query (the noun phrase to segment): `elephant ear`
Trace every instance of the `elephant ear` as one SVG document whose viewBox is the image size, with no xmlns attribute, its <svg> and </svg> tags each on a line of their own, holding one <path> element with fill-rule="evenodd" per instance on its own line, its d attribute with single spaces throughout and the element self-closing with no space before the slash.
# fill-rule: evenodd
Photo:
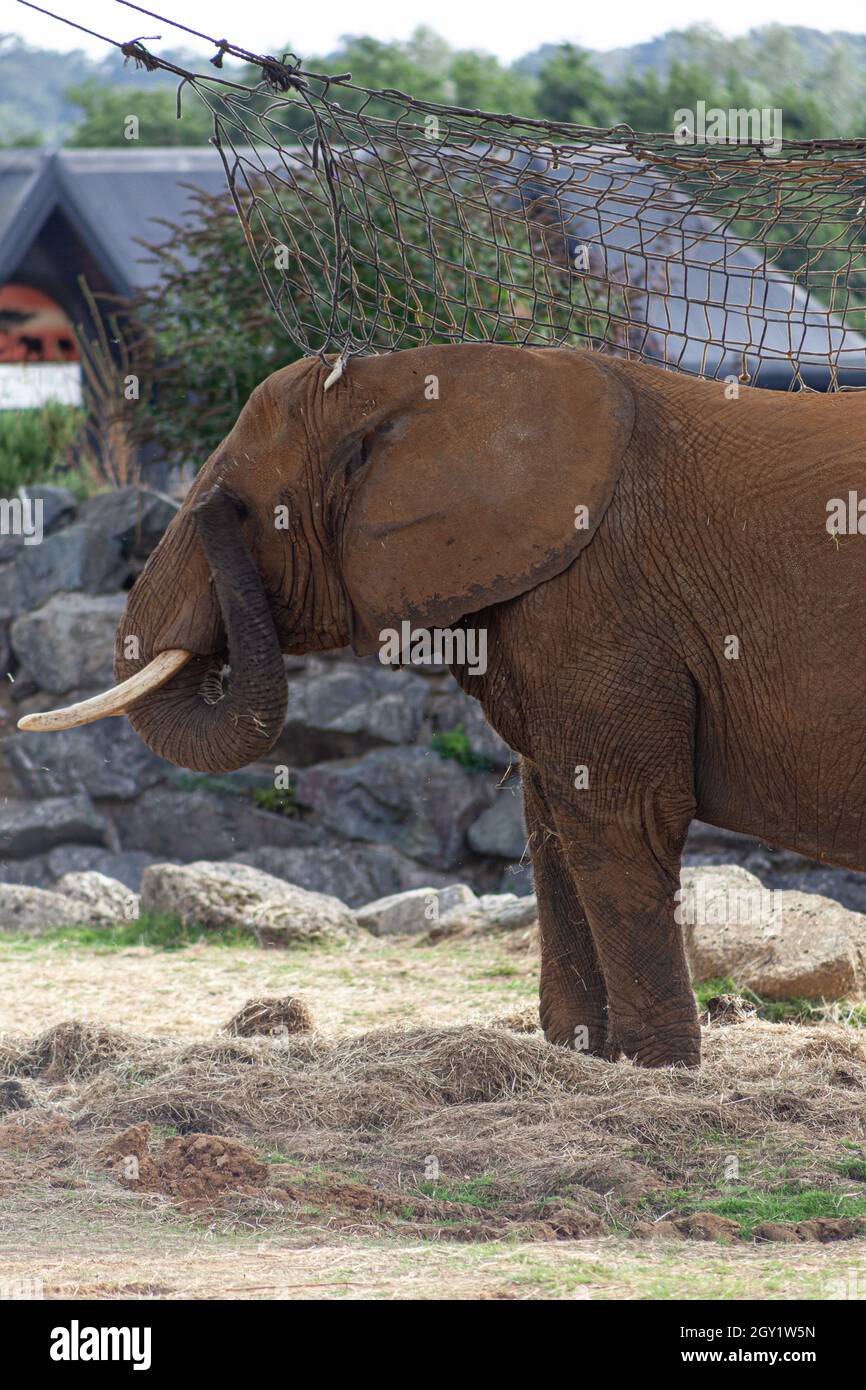
<svg viewBox="0 0 866 1390">
<path fill-rule="evenodd" d="M 368 420 L 356 471 L 350 479 L 342 536 L 343 583 L 353 610 L 353 647 L 361 656 L 380 650 L 382 629 L 398 629 L 403 619 L 418 627 L 449 627 L 468 614 L 512 598 L 563 571 L 590 541 L 613 495 L 635 414 L 631 394 L 616 373 L 584 351 L 468 345 L 414 350 L 359 362 L 348 369 L 362 372 Z"/>
</svg>

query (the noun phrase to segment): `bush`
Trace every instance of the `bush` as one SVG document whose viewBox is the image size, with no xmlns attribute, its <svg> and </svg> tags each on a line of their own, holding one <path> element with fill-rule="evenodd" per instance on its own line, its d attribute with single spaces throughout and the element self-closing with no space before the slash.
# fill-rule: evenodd
<svg viewBox="0 0 866 1390">
<path fill-rule="evenodd" d="M 21 486 L 44 481 L 57 471 L 67 449 L 81 424 L 82 412 L 76 408 L 52 400 L 37 408 L 0 410 L 0 492 L 7 495 L 13 493 Z"/>
</svg>

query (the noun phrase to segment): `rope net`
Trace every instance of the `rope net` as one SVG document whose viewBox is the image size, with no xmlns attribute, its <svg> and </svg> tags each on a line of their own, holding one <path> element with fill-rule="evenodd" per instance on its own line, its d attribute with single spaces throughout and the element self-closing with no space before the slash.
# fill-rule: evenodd
<svg viewBox="0 0 866 1390">
<path fill-rule="evenodd" d="M 214 68 L 230 53 L 258 69 L 250 85 L 184 69 L 150 53 L 140 41 L 117 45 L 130 60 L 177 74 L 180 96 L 191 88 L 210 110 L 229 189 L 268 298 L 291 341 L 304 353 L 348 355 L 410 347 L 434 341 L 496 341 L 534 345 L 582 345 L 711 378 L 733 377 L 763 386 L 829 389 L 866 385 L 866 141 L 783 142 L 773 154 L 758 140 L 683 145 L 671 134 L 639 134 L 626 127 L 603 130 L 440 105 L 352 83 L 350 75 L 310 73 L 296 59 L 258 56 L 219 39 Z"/>
</svg>

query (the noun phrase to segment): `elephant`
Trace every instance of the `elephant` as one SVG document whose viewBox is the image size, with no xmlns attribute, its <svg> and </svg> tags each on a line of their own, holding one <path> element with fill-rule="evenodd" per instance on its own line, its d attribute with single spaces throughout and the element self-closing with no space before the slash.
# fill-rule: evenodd
<svg viewBox="0 0 866 1390">
<path fill-rule="evenodd" d="M 255 389 L 231 431 L 211 456 L 130 593 L 117 633 L 114 690 L 68 710 L 25 718 L 21 726 L 61 728 L 124 712 L 145 743 L 174 764 L 207 772 L 235 769 L 264 756 L 281 733 L 287 701 L 283 656 L 350 647 L 361 656 L 379 652 L 383 635 L 408 620 L 416 629 L 483 630 L 487 637 L 486 671 L 452 665 L 453 675 L 521 760 L 528 842 L 535 874 L 540 926 L 540 1020 L 548 1041 L 647 1066 L 700 1064 L 700 1030 L 677 907 L 681 854 L 694 817 L 826 863 L 866 871 L 866 665 L 853 660 L 866 629 L 866 553 L 856 497 L 866 446 L 866 395 L 775 392 L 698 378 L 587 349 L 466 342 L 351 357 L 343 369 L 311 356 L 276 371 Z"/>
</svg>

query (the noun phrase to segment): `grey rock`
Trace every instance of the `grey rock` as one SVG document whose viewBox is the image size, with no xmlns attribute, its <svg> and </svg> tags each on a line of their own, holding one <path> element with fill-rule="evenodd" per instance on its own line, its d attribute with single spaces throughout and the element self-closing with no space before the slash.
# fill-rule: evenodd
<svg viewBox="0 0 866 1390">
<path fill-rule="evenodd" d="M 0 886 L 0 932 L 11 933 L 39 932 L 47 929 L 74 925 L 78 920 L 72 905 L 64 896 L 52 891 L 22 885 L 4 884 Z"/>
<path fill-rule="evenodd" d="M 71 843 L 110 845 L 111 827 L 105 817 L 96 810 L 88 796 L 81 794 L 68 797 L 58 797 L 35 802 L 9 799 L 0 804 L 0 857 L 23 858 L 45 852 L 59 845 Z"/>
<path fill-rule="evenodd" d="M 687 954 L 693 978 L 700 980 L 731 976 L 737 985 L 773 1000 L 796 997 L 818 1000 L 859 996 L 866 985 L 866 918 L 822 897 L 791 891 L 769 889 L 739 865 L 684 868 L 677 917 L 682 922 Z"/>
<path fill-rule="evenodd" d="M 443 691 L 431 693 L 428 699 L 428 707 L 435 732 L 447 732 L 462 729 L 468 739 L 473 752 L 486 759 L 495 767 L 502 768 L 519 764 L 519 756 L 510 749 L 486 720 L 479 702 L 464 693 L 452 679 L 450 687 Z"/>
<path fill-rule="evenodd" d="M 58 592 L 85 591 L 93 593 L 110 593 L 116 591 L 130 575 L 129 563 L 122 556 L 119 543 L 101 532 L 78 523 L 45 538 L 40 544 L 23 547 L 14 562 L 0 567 L 0 609 L 18 614 L 41 605 Z"/>
<path fill-rule="evenodd" d="M 351 907 L 357 908 L 376 899 L 431 883 L 438 888 L 450 881 L 446 877 L 416 863 L 389 845 L 356 843 L 348 847 L 327 846 L 307 848 L 286 848 L 266 846 L 232 856 L 232 862 L 245 863 L 305 889 L 336 897 Z"/>
<path fill-rule="evenodd" d="M 465 833 L 493 798 L 492 778 L 469 774 L 455 763 L 419 748 L 376 750 L 351 763 L 327 763 L 298 772 L 297 795 L 299 802 L 314 809 L 326 825 L 345 838 L 390 843 L 408 856 L 441 869 L 455 868 L 466 860 Z"/>
<path fill-rule="evenodd" d="M 60 740 L 55 732 L 13 734 L 5 743 L 6 760 L 21 791 L 32 797 L 58 796 L 71 791 L 85 791 L 95 798 L 112 798 L 127 800 L 163 780 L 173 769 L 149 750 L 125 719 L 108 719 L 67 731 Z"/>
<path fill-rule="evenodd" d="M 93 897 L 80 896 L 70 897 L 68 893 L 12 884 L 1 884 L 0 889 L 0 931 L 12 933 L 21 932 L 37 932 L 51 928 L 81 925 L 95 927 L 107 926 L 117 919 L 105 913 L 104 904 L 98 905 Z"/>
<path fill-rule="evenodd" d="M 21 488 L 22 495 L 30 499 L 42 501 L 42 523 L 44 532 L 48 533 L 72 521 L 77 511 L 77 504 L 74 494 L 68 489 L 57 485 L 41 484 L 32 484 Z"/>
<path fill-rule="evenodd" d="M 52 883 L 69 873 L 82 873 L 93 871 L 117 881 L 133 893 L 138 893 L 144 869 L 157 861 L 154 856 L 138 851 L 129 851 L 117 853 L 94 846 L 72 844 L 63 846 L 52 851 L 39 862 L 44 864 L 45 871 Z M 38 861 L 19 861 L 24 866 Z M 28 877 L 19 881 L 30 882 Z"/>
<path fill-rule="evenodd" d="M 186 925 L 215 931 L 236 930 L 252 934 L 262 945 L 278 945 L 324 938 L 344 938 L 358 933 L 354 914 L 336 898 L 308 892 L 246 865 L 197 862 L 187 865 L 156 864 L 147 869 L 142 878 L 141 909 L 143 913 L 168 913 L 176 916 Z"/>
<path fill-rule="evenodd" d="M 428 931 L 449 913 L 465 913 L 477 906 L 478 900 L 472 890 L 463 884 L 452 884 L 438 890 L 430 885 L 380 899 L 366 905 L 356 913 L 358 924 L 376 936 L 403 935 L 415 935 Z"/>
<path fill-rule="evenodd" d="M 443 914 L 438 924 L 440 930 L 447 934 L 482 935 L 505 930 L 519 930 L 532 927 L 537 923 L 538 915 L 535 896 L 519 898 L 512 894 L 483 894 L 475 903 L 459 904 Z"/>
<path fill-rule="evenodd" d="M 27 515 L 31 525 L 38 519 L 33 504 L 41 501 L 41 527 L 43 536 L 72 519 L 76 509 L 75 497 L 66 489 L 48 485 L 34 485 L 18 489 L 15 496 L 31 503 Z M 26 542 L 23 535 L 0 534 L 0 561 L 15 560 Z"/>
<path fill-rule="evenodd" d="M 684 852 L 684 859 L 697 861 L 706 856 L 725 855 L 724 863 L 731 864 L 741 862 L 747 855 L 766 848 L 760 840 L 734 831 L 704 823 L 696 820 L 691 823 Z"/>
<path fill-rule="evenodd" d="M 497 792 L 495 801 L 469 828 L 467 836 L 469 845 L 478 854 L 494 856 L 516 862 L 520 861 L 526 849 L 527 837 L 524 818 L 522 789 L 515 787 L 504 787 Z"/>
<path fill-rule="evenodd" d="M 115 818 L 121 849 L 143 851 L 158 858 L 184 862 L 203 859 L 229 859 L 232 855 L 263 845 L 306 846 L 322 842 L 321 831 L 303 821 L 263 811 L 244 797 L 198 789 L 187 791 L 158 785 L 150 788 L 122 808 Z"/>
<path fill-rule="evenodd" d="M 0 883 L 43 888 L 51 888 L 57 876 L 52 873 L 48 864 L 48 856 L 37 855 L 22 859 L 0 859 Z"/>
<path fill-rule="evenodd" d="M 57 593 L 39 609 L 19 616 L 11 628 L 12 647 L 25 673 L 32 677 L 41 690 L 56 694 L 92 687 L 96 690 L 104 689 L 114 681 L 112 666 L 115 631 L 125 606 L 125 595 L 96 595 L 80 593 Z"/>
<path fill-rule="evenodd" d="M 866 914 L 866 874 L 840 869 L 814 865 L 811 861 L 806 861 L 803 869 L 799 871 L 766 871 L 762 865 L 756 865 L 753 860 L 747 859 L 742 866 L 752 872 L 770 887 L 813 894 L 837 901 L 850 910 Z"/>
<path fill-rule="evenodd" d="M 379 745 L 411 743 L 419 733 L 427 691 L 426 681 L 409 671 L 389 669 L 376 664 L 359 663 L 352 665 L 311 661 L 305 674 L 289 678 L 287 720 L 274 754 L 275 758 L 297 767 L 310 765 L 323 760 L 359 755 Z"/>
<path fill-rule="evenodd" d="M 133 920 L 139 916 L 139 897 L 123 884 L 99 872 L 68 872 L 56 883 L 54 891 L 64 896 L 77 913 L 84 913 L 88 922 L 93 925 L 108 925 Z"/>
<path fill-rule="evenodd" d="M 480 908 L 492 925 L 505 928 L 520 929 L 534 925 L 538 918 L 538 910 L 535 895 L 519 897 L 511 893 L 484 895 L 478 900 Z"/>
<path fill-rule="evenodd" d="M 145 489 L 129 486 L 110 490 L 87 500 L 81 508 L 80 518 L 84 524 L 103 533 L 117 543 L 124 558 L 146 559 L 158 543 L 167 527 L 177 513 L 177 508 L 167 499 Z"/>
<path fill-rule="evenodd" d="M 534 878 L 531 861 L 528 854 L 526 858 L 508 865 L 502 877 L 500 891 L 522 897 L 534 894 Z"/>
<path fill-rule="evenodd" d="M 0 611 L 0 679 L 6 681 L 16 663 L 13 654 L 11 638 L 11 628 L 13 617 L 12 612 Z"/>
</svg>

